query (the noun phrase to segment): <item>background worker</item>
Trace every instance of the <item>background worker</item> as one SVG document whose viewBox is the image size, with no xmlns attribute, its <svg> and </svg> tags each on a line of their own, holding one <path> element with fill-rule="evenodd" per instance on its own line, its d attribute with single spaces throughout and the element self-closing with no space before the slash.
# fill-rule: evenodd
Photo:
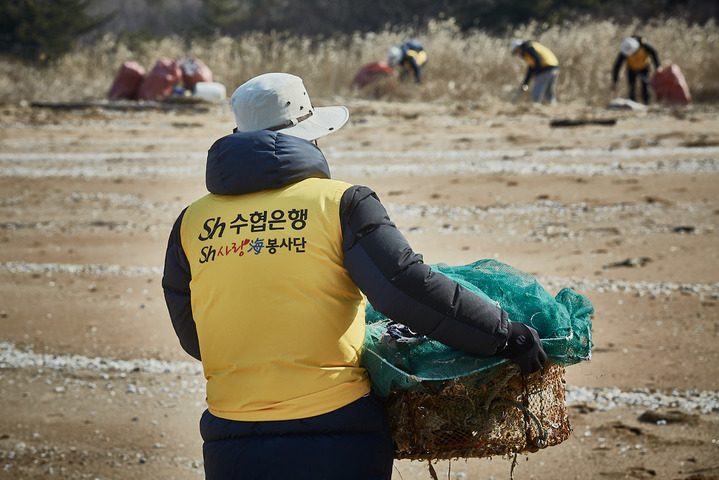
<svg viewBox="0 0 719 480">
<path fill-rule="evenodd" d="M 401 67 L 400 78 L 404 79 L 408 74 L 412 74 L 417 84 L 421 83 L 421 76 L 423 68 L 427 60 L 427 55 L 422 43 L 416 40 L 411 40 L 401 45 L 391 47 L 388 51 L 388 64 L 393 67 L 397 66 Z"/>
<path fill-rule="evenodd" d="M 627 66 L 627 75 L 629 99 L 636 102 L 635 86 L 638 77 L 642 86 L 642 98 L 644 103 L 648 104 L 650 100 L 650 70 L 652 61 L 656 70 L 660 64 L 656 50 L 650 45 L 644 37 L 636 35 L 624 39 L 620 47 L 620 51 L 614 64 L 612 82 L 612 91 L 615 91 L 621 66 L 626 60 Z"/>
<path fill-rule="evenodd" d="M 184 350 L 203 364 L 208 408 L 200 420 L 206 479 L 213 480 L 234 478 L 314 480 L 318 479 L 391 480 L 394 447 L 384 405 L 371 392 L 371 384 L 360 357 L 364 339 L 365 296 L 378 312 L 451 347 L 484 356 L 499 355 L 517 364 L 524 375 L 538 370 L 547 358 L 535 329 L 508 319 L 507 312 L 427 266 L 392 222 L 376 194 L 368 188 L 330 179 L 329 166 L 315 139 L 339 130 L 350 117 L 345 106 L 313 107 L 301 79 L 291 74 L 269 73 L 253 78 L 239 87 L 230 98 L 238 132 L 219 138 L 209 150 L 205 178 L 209 193 L 182 210 L 172 229 L 167 248 L 162 284 L 172 324 Z"/>
<path fill-rule="evenodd" d="M 528 65 L 527 73 L 520 88 L 520 91 L 515 98 L 515 101 L 522 92 L 528 89 L 529 82 L 534 76 L 534 86 L 532 90 L 532 100 L 536 103 L 541 103 L 544 98 L 550 104 L 554 104 L 556 100 L 554 91 L 554 87 L 558 73 L 558 61 L 556 55 L 545 46 L 536 41 L 530 40 L 523 41 L 515 38 L 511 43 L 511 49 L 512 55 L 520 56 Z"/>
</svg>

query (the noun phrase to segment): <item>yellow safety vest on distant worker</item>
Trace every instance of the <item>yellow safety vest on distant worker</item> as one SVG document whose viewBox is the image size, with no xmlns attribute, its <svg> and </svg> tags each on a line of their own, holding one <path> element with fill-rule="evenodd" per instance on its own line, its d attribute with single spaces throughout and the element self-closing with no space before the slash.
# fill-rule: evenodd
<svg viewBox="0 0 719 480">
<path fill-rule="evenodd" d="M 539 57 L 540 64 L 536 66 L 536 61 L 532 55 L 524 51 L 522 56 L 526 63 L 532 68 L 536 68 L 541 69 L 547 67 L 556 67 L 559 63 L 557 58 L 553 53 L 553 52 L 543 45 L 535 41 L 531 41 L 529 46 L 533 47 Z"/>
<path fill-rule="evenodd" d="M 645 49 L 642 41 L 642 44 L 638 50 L 634 53 L 626 57 L 627 65 L 629 69 L 636 71 L 642 71 L 650 66 L 651 58 L 646 48 Z"/>
<path fill-rule="evenodd" d="M 327 179 L 309 178 L 282 188 L 239 195 L 207 195 L 186 208 L 181 227 L 181 240 L 191 268 L 191 300 L 207 386 L 207 407 L 214 416 L 237 421 L 269 421 L 305 418 L 333 411 L 354 401 L 371 391 L 367 372 L 360 364 L 360 354 L 364 339 L 364 298 L 343 265 L 342 236 L 339 213 L 340 199 L 350 184 Z"/>
<path fill-rule="evenodd" d="M 414 59 L 414 60 L 419 67 L 423 66 L 426 62 L 427 58 L 426 50 L 417 51 L 411 49 L 406 52 L 406 55 Z M 412 70 L 412 64 L 407 60 L 403 60 L 403 66 L 408 69 Z"/>
</svg>

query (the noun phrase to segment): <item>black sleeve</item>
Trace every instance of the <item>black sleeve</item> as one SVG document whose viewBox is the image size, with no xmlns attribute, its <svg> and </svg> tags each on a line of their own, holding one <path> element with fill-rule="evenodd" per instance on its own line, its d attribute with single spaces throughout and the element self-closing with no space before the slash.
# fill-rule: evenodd
<svg viewBox="0 0 719 480">
<path fill-rule="evenodd" d="M 411 67 L 412 68 L 416 83 L 421 83 L 421 68 L 417 63 L 416 59 L 412 57 L 408 57 L 408 61 Z"/>
<path fill-rule="evenodd" d="M 655 69 L 658 69 L 660 65 L 660 62 L 655 48 L 647 42 L 644 42 L 644 47 L 647 51 L 652 59 L 653 63 L 654 63 Z"/>
<path fill-rule="evenodd" d="M 618 78 L 620 69 L 626 57 L 622 54 L 620 53 L 617 57 L 614 64 L 612 74 L 613 83 L 617 83 Z"/>
<path fill-rule="evenodd" d="M 522 85 L 528 85 L 530 80 L 531 79 L 533 75 L 533 71 L 532 67 L 529 67 L 527 70 L 525 77 L 523 80 Z"/>
<path fill-rule="evenodd" d="M 391 319 L 404 324 L 420 334 L 426 335 L 451 347 L 486 356 L 492 355 L 505 345 L 509 334 L 507 313 L 496 305 L 487 301 L 440 273 L 433 271 L 424 263 L 421 255 L 414 252 L 404 237 L 389 218 L 385 209 L 374 192 L 367 187 L 353 186 L 343 194 L 340 211 L 343 235 L 344 264 L 352 278 L 376 310 Z"/>
<path fill-rule="evenodd" d="M 534 62 L 534 67 L 529 66 L 524 80 L 523 85 L 527 84 L 534 75 L 540 70 L 541 66 L 541 58 L 534 47 L 529 43 L 525 43 L 522 47 L 525 52 L 533 58 Z"/>
<path fill-rule="evenodd" d="M 198 337 L 191 307 L 190 294 L 190 287 L 191 273 L 189 263 L 181 244 L 180 233 L 180 228 L 185 211 L 183 210 L 173 226 L 168 242 L 166 253 L 162 283 L 165 299 L 174 329 L 183 349 L 194 358 L 201 360 Z"/>
</svg>

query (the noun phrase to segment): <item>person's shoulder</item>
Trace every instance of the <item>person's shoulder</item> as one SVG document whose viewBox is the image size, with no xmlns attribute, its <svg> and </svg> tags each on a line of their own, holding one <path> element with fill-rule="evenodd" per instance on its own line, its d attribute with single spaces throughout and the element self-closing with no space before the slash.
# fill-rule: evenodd
<svg viewBox="0 0 719 480">
<path fill-rule="evenodd" d="M 419 51 L 424 49 L 423 45 L 420 41 L 416 40 L 411 40 L 402 45 L 406 48 L 410 50 Z"/>
</svg>

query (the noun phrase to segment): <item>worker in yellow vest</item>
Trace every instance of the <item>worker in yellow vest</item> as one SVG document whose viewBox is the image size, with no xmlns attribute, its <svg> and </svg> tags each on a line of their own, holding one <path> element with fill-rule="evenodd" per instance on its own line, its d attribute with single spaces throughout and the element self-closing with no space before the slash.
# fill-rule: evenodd
<svg viewBox="0 0 719 480">
<path fill-rule="evenodd" d="M 510 46 L 512 54 L 520 57 L 527 63 L 528 67 L 526 74 L 517 96 L 515 96 L 513 101 L 516 101 L 521 93 L 528 90 L 530 80 L 534 77 L 534 85 L 532 91 L 532 100 L 536 103 L 541 103 L 544 99 L 550 104 L 556 103 L 556 99 L 554 88 L 557 79 L 559 62 L 554 53 L 545 46 L 536 41 L 513 39 Z"/>
<path fill-rule="evenodd" d="M 365 331 L 365 298 L 382 314 L 450 347 L 485 356 L 497 355 L 517 364 L 524 375 L 539 370 L 547 358 L 535 329 L 509 319 L 507 312 L 426 265 L 389 218 L 377 195 L 369 188 L 331 179 L 328 164 L 316 140 L 341 128 L 350 116 L 344 106 L 314 107 L 300 78 L 286 73 L 266 73 L 241 84 L 231 97 L 237 132 L 218 139 L 208 151 L 205 180 L 209 193 L 184 209 L 173 226 L 167 247 L 162 285 L 173 326 L 184 350 L 203 364 L 207 407 L 200 420 L 206 480 L 249 478 L 255 480 L 294 479 L 391 480 L 394 449 L 385 407 L 372 391 L 361 357 Z"/>
<path fill-rule="evenodd" d="M 626 61 L 627 67 L 628 95 L 630 100 L 636 101 L 636 95 L 635 91 L 637 78 L 640 80 L 642 89 L 642 99 L 645 104 L 648 104 L 650 100 L 650 71 L 651 63 L 654 63 L 655 70 L 659 68 L 660 62 L 655 48 L 642 36 L 636 35 L 624 39 L 620 47 L 620 51 L 614 63 L 612 81 L 612 90 L 615 91 L 620 71 L 622 64 Z"/>
<path fill-rule="evenodd" d="M 427 55 L 422 43 L 416 40 L 411 40 L 403 44 L 391 47 L 388 51 L 388 64 L 392 67 L 398 66 L 401 68 L 400 73 L 400 79 L 405 79 L 410 73 L 417 84 L 421 83 L 422 71 L 427 61 Z"/>
</svg>

